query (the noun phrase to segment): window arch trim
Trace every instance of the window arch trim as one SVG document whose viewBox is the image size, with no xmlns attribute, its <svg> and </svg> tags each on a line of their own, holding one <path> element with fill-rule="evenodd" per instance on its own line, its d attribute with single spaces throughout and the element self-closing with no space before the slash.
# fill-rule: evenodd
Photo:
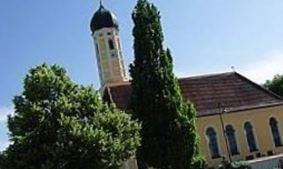
<svg viewBox="0 0 283 169">
<path fill-rule="evenodd" d="M 239 144 L 237 133 L 234 126 L 231 124 L 227 124 L 225 127 L 225 132 L 228 143 L 229 152 L 230 152 L 232 156 L 237 155 L 241 154 L 240 153 L 239 150 L 239 146 L 238 142 Z M 232 131 L 231 136 L 228 132 L 229 128 L 228 128 L 229 126 L 231 131 L 232 129 L 231 133 Z M 233 140 L 231 142 L 231 139 L 235 139 Z M 234 147 L 231 146 L 233 145 Z"/>
<path fill-rule="evenodd" d="M 245 121 L 243 126 L 244 128 L 245 137 L 246 137 L 245 139 L 247 144 L 248 150 L 251 152 L 255 152 L 259 150 L 259 146 L 257 137 L 256 132 L 256 131 L 252 122 L 250 121 Z M 249 142 L 247 133 L 246 128 L 246 124 L 250 124 L 252 133 L 251 137 L 253 135 L 254 142 L 254 146 L 252 148 Z"/>
<path fill-rule="evenodd" d="M 205 129 L 205 139 L 206 137 L 208 151 L 210 155 L 211 159 L 216 159 L 221 157 L 221 147 L 219 143 L 219 137 L 218 133 L 216 129 L 216 127 L 215 127 L 210 126 Z M 212 146 L 211 143 L 211 137 L 210 139 L 208 131 L 209 129 L 213 129 L 212 130 L 213 133 L 210 134 L 214 134 L 215 140 L 213 140 L 215 145 L 217 146 L 215 147 L 210 147 Z"/>
<path fill-rule="evenodd" d="M 276 117 L 272 116 L 273 117 L 270 117 L 268 122 L 269 124 L 269 126 L 271 137 L 274 147 L 279 147 L 283 146 L 282 143 L 282 138 L 281 133 L 282 133 L 280 129 L 280 125 L 279 122 Z M 278 131 L 274 131 L 272 128 L 271 120 L 275 120 L 273 122 L 275 123 L 272 123 L 276 125 L 276 128 L 274 128 Z M 278 138 L 275 137 L 274 132 L 278 132 L 277 134 L 279 135 L 277 136 Z M 277 139 L 279 140 L 276 140 Z"/>
</svg>

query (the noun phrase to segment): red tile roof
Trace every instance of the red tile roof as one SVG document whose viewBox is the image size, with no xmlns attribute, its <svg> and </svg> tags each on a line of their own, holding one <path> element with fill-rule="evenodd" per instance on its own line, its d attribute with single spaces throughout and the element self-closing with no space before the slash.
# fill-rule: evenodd
<svg viewBox="0 0 283 169">
<path fill-rule="evenodd" d="M 235 72 L 229 72 L 220 74 L 197 76 L 179 79 L 179 83 L 181 88 L 183 97 L 188 101 L 193 102 L 198 112 L 198 116 L 203 116 L 212 115 L 216 114 L 220 112 L 219 104 L 220 104 L 225 108 L 226 112 L 232 112 L 263 107 L 279 105 L 283 104 L 283 99 L 271 92 L 265 89 L 259 85 L 253 82 L 241 75 Z M 130 102 L 131 88 L 129 81 L 121 84 L 107 86 L 104 92 L 104 97 L 106 100 L 114 102 L 118 108 L 127 109 Z"/>
</svg>

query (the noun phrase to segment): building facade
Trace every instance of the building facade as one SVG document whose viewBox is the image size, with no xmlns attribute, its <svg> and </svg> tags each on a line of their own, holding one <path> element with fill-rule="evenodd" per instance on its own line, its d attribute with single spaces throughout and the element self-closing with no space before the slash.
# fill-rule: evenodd
<svg viewBox="0 0 283 169">
<path fill-rule="evenodd" d="M 101 85 L 102 87 L 108 84 L 116 83 L 126 81 L 127 79 L 126 71 L 125 70 L 122 49 L 119 33 L 119 27 L 118 22 L 115 15 L 108 10 L 104 8 L 104 7 L 101 3 L 99 9 L 95 13 L 91 21 L 90 27 L 92 32 L 92 36 L 95 48 L 97 61 L 98 69 Z"/>
<path fill-rule="evenodd" d="M 236 72 L 224 73 L 191 77 L 179 79 L 179 83 L 181 88 L 183 97 L 189 102 L 191 102 L 195 105 L 197 112 L 197 128 L 200 138 L 200 147 L 202 155 L 207 163 L 207 168 L 212 167 L 216 168 L 223 160 L 227 161 L 250 160 L 283 153 L 282 139 L 283 127 L 283 99 L 258 85 L 240 74 Z M 104 100 L 110 103 L 115 103 L 118 108 L 125 110 L 129 109 L 131 91 L 131 87 L 127 79 L 123 62 L 123 56 L 119 34 L 119 27 L 118 22 L 114 14 L 100 5 L 99 9 L 95 13 L 91 22 L 91 29 L 96 51 L 96 55 L 101 83 L 101 90 Z M 136 163 L 133 159 L 125 163 L 126 168 L 137 168 Z"/>
<path fill-rule="evenodd" d="M 268 156 L 277 155 L 283 153 L 282 139 L 283 127 L 283 100 L 278 96 L 265 89 L 241 75 L 235 72 L 224 73 L 211 75 L 190 77 L 179 80 L 183 96 L 189 102 L 193 102 L 197 110 L 197 120 L 196 122 L 198 133 L 200 137 L 200 147 L 201 153 L 205 160 L 208 167 L 216 167 L 221 164 L 223 160 L 228 161 L 232 161 L 251 160 Z M 117 105 L 120 109 L 127 110 L 130 102 L 131 86 L 127 81 L 122 83 L 109 85 L 104 89 L 104 100 Z"/>
<path fill-rule="evenodd" d="M 226 160 L 232 159 L 230 161 L 251 160 L 258 158 L 280 154 L 283 152 L 282 141 L 282 135 L 283 130 L 281 122 L 283 121 L 283 105 L 277 105 L 279 106 L 265 107 L 240 111 L 223 115 L 224 127 L 225 132 L 223 130 L 220 119 L 217 115 L 198 118 L 197 123 L 198 132 L 200 136 L 201 144 L 201 151 L 208 165 L 216 167 L 222 162 L 224 156 Z M 226 138 L 223 134 L 226 133 Z"/>
</svg>

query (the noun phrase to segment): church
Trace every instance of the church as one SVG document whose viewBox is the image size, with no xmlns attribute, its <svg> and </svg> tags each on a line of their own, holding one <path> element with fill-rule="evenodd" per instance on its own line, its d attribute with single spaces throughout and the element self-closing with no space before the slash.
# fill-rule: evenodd
<svg viewBox="0 0 283 169">
<path fill-rule="evenodd" d="M 275 94 L 269 91 L 240 74 L 236 72 L 224 72 L 224 73 L 195 76 L 183 78 L 179 78 L 179 84 L 184 98 L 195 105 L 197 112 L 197 128 L 200 139 L 200 145 L 201 153 L 209 168 L 216 168 L 223 160 L 230 161 L 248 160 L 258 159 L 283 153 L 283 144 L 282 140 L 283 126 L 283 99 Z M 119 25 L 116 16 L 101 4 L 99 8 L 94 14 L 90 26 L 98 65 L 98 69 L 101 85 L 101 91 L 104 101 L 111 103 L 115 103 L 117 107 L 123 110 L 127 110 L 129 106 L 131 91 L 131 86 L 126 73 L 123 59 L 123 55 L 119 33 Z M 136 163 L 131 160 L 125 168 L 136 169 Z"/>
</svg>

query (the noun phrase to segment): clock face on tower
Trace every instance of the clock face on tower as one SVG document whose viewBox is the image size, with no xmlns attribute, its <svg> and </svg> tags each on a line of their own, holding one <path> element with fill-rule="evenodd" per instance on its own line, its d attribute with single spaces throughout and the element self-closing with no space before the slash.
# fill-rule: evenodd
<svg viewBox="0 0 283 169">
<path fill-rule="evenodd" d="M 116 17 L 113 13 L 108 10 L 104 8 L 101 3 L 99 9 L 95 12 L 91 21 L 90 27 L 91 29 L 95 47 L 97 59 L 98 69 L 101 85 L 101 87 L 110 84 L 122 82 L 127 80 L 127 79 L 123 62 L 123 54 L 121 48 L 119 33 L 119 27 L 118 22 Z"/>
</svg>

